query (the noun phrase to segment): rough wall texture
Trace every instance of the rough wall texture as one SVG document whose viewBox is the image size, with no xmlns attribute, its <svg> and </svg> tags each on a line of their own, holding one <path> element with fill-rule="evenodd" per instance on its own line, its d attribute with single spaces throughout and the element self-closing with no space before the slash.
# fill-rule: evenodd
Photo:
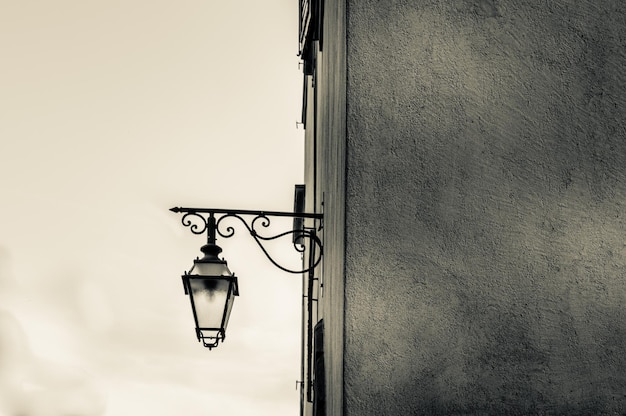
<svg viewBox="0 0 626 416">
<path fill-rule="evenodd" d="M 345 415 L 482 414 L 544 414 L 585 415 L 626 413 L 626 82 L 626 4 L 621 1 L 571 0 L 540 2 L 533 0 L 348 0 L 347 5 L 347 153 L 344 399 Z"/>
</svg>

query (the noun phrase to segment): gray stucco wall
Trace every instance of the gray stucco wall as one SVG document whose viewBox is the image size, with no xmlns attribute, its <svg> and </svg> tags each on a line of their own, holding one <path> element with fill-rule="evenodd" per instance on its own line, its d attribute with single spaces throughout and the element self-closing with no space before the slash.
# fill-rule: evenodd
<svg viewBox="0 0 626 416">
<path fill-rule="evenodd" d="M 436 414 L 622 414 L 626 412 L 626 6 L 622 1 L 452 0 L 347 0 L 347 146 L 345 284 L 344 406 L 346 416 Z"/>
</svg>

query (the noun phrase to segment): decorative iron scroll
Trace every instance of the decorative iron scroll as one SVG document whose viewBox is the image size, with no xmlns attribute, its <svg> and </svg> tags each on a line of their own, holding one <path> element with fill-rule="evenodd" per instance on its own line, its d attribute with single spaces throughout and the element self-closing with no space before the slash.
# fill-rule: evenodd
<svg viewBox="0 0 626 416">
<path fill-rule="evenodd" d="M 197 336 L 198 340 L 202 342 L 203 346 L 210 350 L 218 345 L 220 341 L 224 342 L 225 338 L 225 331 L 221 329 L 217 331 L 216 335 L 214 336 L 205 335 L 203 332 L 203 329 L 196 329 Z"/>
<path fill-rule="evenodd" d="M 198 235 L 206 232 L 208 241 L 214 244 L 216 235 L 226 238 L 234 237 L 236 230 L 232 225 L 225 226 L 222 221 L 229 218 L 234 218 L 240 221 L 244 226 L 270 262 L 283 271 L 296 274 L 304 273 L 312 270 L 320 263 L 322 256 L 322 243 L 316 233 L 322 228 L 322 214 L 280 212 L 272 211 L 257 211 L 222 209 L 190 208 L 175 207 L 169 210 L 178 213 L 184 213 L 181 221 L 184 226 L 189 228 L 191 232 Z M 309 267 L 299 270 L 289 269 L 279 264 L 271 256 L 264 246 L 263 242 L 275 240 L 286 236 L 296 236 L 290 242 L 298 253 L 303 253 L 306 249 L 306 240 L 318 248 L 312 251 L 317 256 L 309 263 Z M 273 236 L 266 236 L 259 233 L 260 230 L 269 228 L 271 223 L 270 217 L 312 218 L 319 220 L 319 226 L 315 228 L 306 228 L 286 231 Z"/>
</svg>

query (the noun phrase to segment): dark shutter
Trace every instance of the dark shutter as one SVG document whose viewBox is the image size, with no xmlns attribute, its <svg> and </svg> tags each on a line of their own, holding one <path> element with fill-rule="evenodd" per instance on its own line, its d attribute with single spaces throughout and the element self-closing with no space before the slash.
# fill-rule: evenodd
<svg viewBox="0 0 626 416">
<path fill-rule="evenodd" d="M 313 413 L 314 416 L 326 416 L 325 383 L 324 352 L 324 340 L 323 342 L 324 327 L 323 320 L 320 320 L 316 325 L 314 331 L 314 390 Z"/>
<path fill-rule="evenodd" d="M 295 185 L 294 202 L 294 214 L 300 214 L 304 213 L 305 209 L 305 185 Z M 293 243 L 303 245 L 302 232 L 304 229 L 304 218 L 293 217 Z"/>
</svg>

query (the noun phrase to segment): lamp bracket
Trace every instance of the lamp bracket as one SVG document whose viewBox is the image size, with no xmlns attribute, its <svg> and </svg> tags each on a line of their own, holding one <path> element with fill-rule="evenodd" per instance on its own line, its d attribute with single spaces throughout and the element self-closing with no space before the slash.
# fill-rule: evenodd
<svg viewBox="0 0 626 416">
<path fill-rule="evenodd" d="M 235 233 L 234 226 L 220 227 L 221 222 L 228 218 L 235 218 L 242 223 L 270 262 L 283 271 L 296 274 L 305 273 L 314 269 L 321 260 L 323 252 L 322 242 L 316 233 L 323 228 L 323 213 L 303 213 L 272 211 L 264 211 L 204 208 L 192 208 L 174 207 L 169 210 L 176 213 L 184 213 L 181 222 L 185 227 L 189 227 L 192 233 L 199 235 L 206 232 L 208 244 L 215 244 L 216 235 L 226 238 L 232 237 Z M 316 258 L 309 262 L 309 267 L 299 270 L 289 269 L 277 263 L 269 254 L 263 243 L 283 237 L 288 235 L 295 236 L 292 241 L 295 251 L 302 253 L 306 250 L 304 241 L 308 240 L 312 246 L 317 246 L 316 250 L 311 249 L 311 253 L 316 253 Z M 261 235 L 258 229 L 268 228 L 271 222 L 269 217 L 283 217 L 315 219 L 319 221 L 316 227 L 291 230 L 270 236 Z"/>
</svg>

